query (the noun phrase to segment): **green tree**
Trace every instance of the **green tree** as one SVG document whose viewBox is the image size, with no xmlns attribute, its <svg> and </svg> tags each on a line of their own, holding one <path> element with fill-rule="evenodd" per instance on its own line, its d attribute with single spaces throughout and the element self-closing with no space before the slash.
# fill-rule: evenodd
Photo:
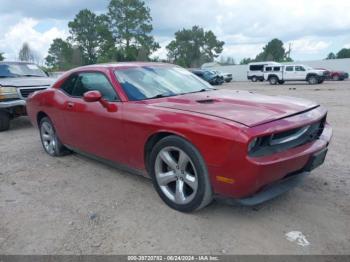
<svg viewBox="0 0 350 262">
<path fill-rule="evenodd" d="M 146 7 L 144 2 L 139 0 L 111 0 L 111 1 L 108 7 L 108 11 L 109 27 L 113 38 L 117 45 L 117 49 L 114 48 L 117 57 L 122 60 L 148 60 L 150 54 L 158 49 L 159 45 L 150 34 L 152 32 L 153 28 L 151 23 L 152 19 L 150 15 L 150 9 Z"/>
<path fill-rule="evenodd" d="M 340 59 L 343 58 L 350 58 L 350 48 L 343 48 L 337 53 L 336 57 Z"/>
<path fill-rule="evenodd" d="M 205 31 L 200 26 L 194 26 L 190 29 L 183 29 L 175 33 L 175 40 L 171 41 L 167 46 L 168 54 L 168 58 L 175 63 L 182 66 L 187 67 L 197 67 L 204 63 L 208 62 L 212 62 L 223 50 L 224 42 L 218 40 L 212 31 Z"/>
<path fill-rule="evenodd" d="M 101 45 L 105 44 L 106 38 L 104 34 L 108 32 L 107 26 L 105 22 L 106 17 L 104 15 L 98 16 L 94 13 L 87 9 L 84 9 L 79 12 L 74 19 L 74 20 L 68 23 L 69 31 L 71 35 L 68 39 L 79 47 L 82 53 L 83 59 L 83 64 L 92 64 L 97 62 L 99 51 Z"/>
<path fill-rule="evenodd" d="M 326 60 L 335 59 L 336 59 L 336 55 L 332 52 L 327 55 Z"/>
<path fill-rule="evenodd" d="M 4 57 L 2 52 L 0 52 L 0 61 L 2 61 L 6 58 Z"/>
<path fill-rule="evenodd" d="M 250 64 L 248 63 L 254 62 L 254 60 L 250 58 L 243 58 L 240 62 L 241 65 Z"/>
<path fill-rule="evenodd" d="M 45 58 L 47 66 L 55 70 L 65 70 L 69 69 L 73 67 L 72 63 L 73 49 L 72 45 L 70 43 L 59 38 L 55 39 L 54 39 L 48 51 L 48 56 Z"/>
<path fill-rule="evenodd" d="M 286 55 L 286 51 L 284 47 L 282 46 L 284 45 L 282 41 L 278 39 L 272 39 L 264 48 L 263 46 L 263 51 L 256 56 L 255 61 L 272 61 L 281 62 L 285 61 Z"/>
<path fill-rule="evenodd" d="M 229 57 L 229 56 L 225 58 L 226 57 L 222 56 L 221 55 L 219 63 L 222 65 L 233 65 L 237 64 L 235 63 L 235 59 L 233 57 Z"/>
<path fill-rule="evenodd" d="M 34 54 L 29 45 L 29 44 L 25 42 L 22 46 L 19 52 L 18 58 L 20 61 L 33 62 L 34 62 L 35 58 Z"/>
</svg>

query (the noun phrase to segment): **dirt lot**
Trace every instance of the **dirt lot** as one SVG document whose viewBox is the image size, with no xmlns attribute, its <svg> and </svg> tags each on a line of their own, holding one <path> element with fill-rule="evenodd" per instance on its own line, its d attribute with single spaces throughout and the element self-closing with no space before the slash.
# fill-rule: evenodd
<svg viewBox="0 0 350 262">
<path fill-rule="evenodd" d="M 244 89 L 272 95 L 298 96 L 314 100 L 329 108 L 329 122 L 333 125 L 334 135 L 326 163 L 307 177 L 303 185 L 276 199 L 256 207 L 231 206 L 217 201 L 201 211 L 193 214 L 183 214 L 172 210 L 163 204 L 155 192 L 149 180 L 117 170 L 76 154 L 60 158 L 53 158 L 44 153 L 39 140 L 38 131 L 31 126 L 27 118 L 22 118 L 13 122 L 11 131 L 0 133 L 0 254 L 133 254 L 137 253 L 158 254 L 314 254 L 350 254 L 350 145 L 349 141 L 350 127 L 350 81 L 348 82 L 327 82 L 321 85 L 312 86 L 301 84 L 289 84 L 273 87 L 265 83 L 250 83 L 236 82 L 225 84 L 222 88 Z M 301 231 L 311 244 L 307 246 L 301 246 L 287 240 L 285 234 L 291 231 Z"/>
</svg>

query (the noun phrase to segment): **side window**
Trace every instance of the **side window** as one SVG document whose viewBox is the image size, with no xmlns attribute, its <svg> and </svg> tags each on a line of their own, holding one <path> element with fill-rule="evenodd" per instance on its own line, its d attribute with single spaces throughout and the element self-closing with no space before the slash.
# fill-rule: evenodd
<svg viewBox="0 0 350 262">
<path fill-rule="evenodd" d="M 66 93 L 69 95 L 72 95 L 75 84 L 78 77 L 78 76 L 74 74 L 70 76 L 69 76 L 67 80 L 66 78 L 66 81 L 61 85 L 60 89 L 61 89 Z"/>
<path fill-rule="evenodd" d="M 286 69 L 286 71 L 294 71 L 293 68 L 295 67 L 291 66 L 287 66 Z"/>
<path fill-rule="evenodd" d="M 295 71 L 305 71 L 304 67 L 300 66 L 296 66 L 295 69 Z"/>
<path fill-rule="evenodd" d="M 82 97 L 84 93 L 95 90 L 100 92 L 101 93 L 103 98 L 109 101 L 114 101 L 119 100 L 115 90 L 108 80 L 107 78 L 104 74 L 95 72 L 87 72 L 85 73 L 80 73 L 76 81 L 75 87 L 73 91 L 72 95 L 78 97 Z"/>
<path fill-rule="evenodd" d="M 264 65 L 251 65 L 250 67 L 250 71 L 263 71 L 264 67 Z"/>
<path fill-rule="evenodd" d="M 272 71 L 272 67 L 267 67 L 266 66 L 265 71 Z"/>
<path fill-rule="evenodd" d="M 274 66 L 273 71 L 280 71 L 280 67 L 275 67 Z"/>
</svg>

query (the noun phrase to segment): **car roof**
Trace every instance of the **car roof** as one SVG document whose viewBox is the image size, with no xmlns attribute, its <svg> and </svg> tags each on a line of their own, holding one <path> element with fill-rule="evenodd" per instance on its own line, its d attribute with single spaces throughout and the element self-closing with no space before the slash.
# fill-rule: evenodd
<svg viewBox="0 0 350 262">
<path fill-rule="evenodd" d="M 247 64 L 250 65 L 280 65 L 280 63 L 272 61 L 263 61 L 261 62 L 254 62 Z"/>
<path fill-rule="evenodd" d="M 150 66 L 176 66 L 176 65 L 168 63 L 154 62 L 140 62 L 134 61 L 136 62 L 117 62 L 107 63 L 88 65 L 80 67 L 78 68 L 81 69 L 88 68 L 86 69 L 99 67 L 102 68 L 107 68 L 126 67 L 131 67 Z"/>
</svg>

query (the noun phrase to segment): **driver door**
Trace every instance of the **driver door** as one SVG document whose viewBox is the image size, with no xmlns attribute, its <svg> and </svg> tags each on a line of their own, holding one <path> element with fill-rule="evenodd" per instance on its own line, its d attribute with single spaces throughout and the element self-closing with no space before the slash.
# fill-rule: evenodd
<svg viewBox="0 0 350 262">
<path fill-rule="evenodd" d="M 72 147 L 81 151 L 109 160 L 120 163 L 126 163 L 127 160 L 124 153 L 124 133 L 122 127 L 121 113 L 122 109 L 122 103 L 120 103 L 119 98 L 114 88 L 108 79 L 106 75 L 101 72 L 83 72 L 77 74 L 75 82 L 70 94 L 65 102 L 63 109 L 63 117 L 66 125 L 67 143 Z M 109 112 L 102 106 L 100 102 L 86 102 L 83 98 L 84 93 L 97 89 L 102 95 L 102 97 L 110 103 L 114 103 L 118 109 L 114 112 Z"/>
</svg>

